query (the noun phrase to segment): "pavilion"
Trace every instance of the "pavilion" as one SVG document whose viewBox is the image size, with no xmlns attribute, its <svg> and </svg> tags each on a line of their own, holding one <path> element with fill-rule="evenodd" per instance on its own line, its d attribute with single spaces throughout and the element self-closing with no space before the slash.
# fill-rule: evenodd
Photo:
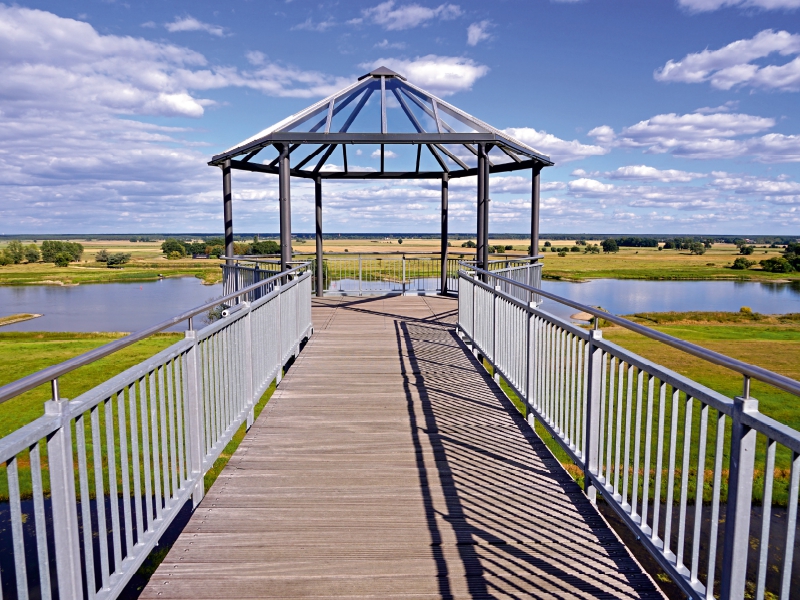
<svg viewBox="0 0 800 600">
<path fill-rule="evenodd" d="M 489 174 L 530 169 L 532 175 L 531 198 L 531 254 L 535 256 L 538 250 L 540 170 L 554 164 L 547 156 L 407 81 L 405 77 L 385 67 L 381 67 L 359 78 L 355 83 L 214 156 L 208 165 L 222 167 L 226 257 L 234 256 L 233 243 L 231 169 L 277 174 L 279 179 L 280 239 L 281 271 L 287 270 L 292 259 L 290 182 L 292 176 L 311 179 L 315 182 L 317 282 L 322 280 L 322 179 L 436 179 L 441 181 L 441 223 L 442 293 L 446 293 L 448 214 L 448 187 L 450 179 L 477 176 L 477 266 L 484 268 L 488 262 Z M 380 157 L 380 169 L 348 166 L 348 146 L 377 151 Z M 403 170 L 385 169 L 387 156 L 406 164 Z M 334 169 L 328 160 L 339 152 L 343 167 Z M 292 166 L 292 157 L 298 158 Z M 316 292 L 322 294 L 321 285 Z"/>
</svg>

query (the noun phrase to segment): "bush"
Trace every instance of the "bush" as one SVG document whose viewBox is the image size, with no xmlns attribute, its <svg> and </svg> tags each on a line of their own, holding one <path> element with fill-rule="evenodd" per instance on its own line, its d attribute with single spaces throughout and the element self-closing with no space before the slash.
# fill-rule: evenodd
<svg viewBox="0 0 800 600">
<path fill-rule="evenodd" d="M 795 271 L 792 265 L 786 258 L 780 257 L 775 257 L 760 261 L 760 264 L 764 271 L 775 273 L 789 273 Z"/>
<path fill-rule="evenodd" d="M 705 245 L 700 242 L 694 242 L 689 245 L 690 254 L 694 254 L 701 255 L 705 253 L 706 249 Z"/>
<path fill-rule="evenodd" d="M 403 241 L 403 239 L 401 238 L 398 239 L 398 244 L 402 245 Z"/>
<path fill-rule="evenodd" d="M 753 314 L 753 312 L 751 308 L 747 306 L 742 306 L 739 311 L 740 313 L 749 315 Z"/>
<path fill-rule="evenodd" d="M 739 253 L 743 255 L 749 255 L 753 254 L 755 249 L 754 246 L 743 245 L 739 247 Z"/>
<path fill-rule="evenodd" d="M 576 240 L 575 244 L 578 246 L 586 246 L 587 244 L 586 240 L 582 239 L 578 239 L 580 240 Z"/>
<path fill-rule="evenodd" d="M 218 258 L 222 255 L 224 255 L 224 247 L 221 245 L 216 245 L 208 248 L 207 247 L 207 251 L 210 257 Z"/>
<path fill-rule="evenodd" d="M 506 245 L 505 248 L 505 250 L 513 250 L 513 245 Z"/>
<path fill-rule="evenodd" d="M 461 247 L 468 248 L 476 248 L 477 244 L 471 240 L 467 240 L 466 242 L 462 243 Z M 549 243 L 545 244 L 549 246 Z"/>
<path fill-rule="evenodd" d="M 24 248 L 22 244 L 17 240 L 11 240 L 5 250 L 12 263 L 16 264 L 21 263 L 24 257 Z"/>
<path fill-rule="evenodd" d="M 56 267 L 67 267 L 72 259 L 71 255 L 70 255 L 65 252 L 61 252 L 56 255 L 53 261 Z"/>
<path fill-rule="evenodd" d="M 176 260 L 180 259 L 184 257 L 184 254 L 179 251 L 175 250 L 173 250 L 167 255 L 167 259 L 170 260 Z"/>
<path fill-rule="evenodd" d="M 551 247 L 551 242 L 549 241 L 545 241 L 544 246 L 545 247 Z"/>
<path fill-rule="evenodd" d="M 131 257 L 131 253 L 116 253 L 107 255 L 107 266 L 109 267 L 126 264 L 130 261 Z"/>
<path fill-rule="evenodd" d="M 109 259 L 109 255 L 107 249 L 101 249 L 100 251 L 96 253 L 95 257 L 95 261 L 98 262 L 105 262 L 107 263 Z"/>
<path fill-rule="evenodd" d="M 558 254 L 559 257 L 566 257 L 566 255 L 567 253 L 563 251 L 559 251 Z"/>
<path fill-rule="evenodd" d="M 6 250 L 2 250 L 4 251 L 0 251 L 0 266 L 6 266 L 10 264 L 13 262 L 10 257 Z"/>
<path fill-rule="evenodd" d="M 602 248 L 604 252 L 609 253 L 614 252 L 618 252 L 618 247 L 617 243 L 614 239 L 610 238 L 602 241 Z"/>
<path fill-rule="evenodd" d="M 28 263 L 35 263 L 41 260 L 41 254 L 38 247 L 34 244 L 30 244 L 25 247 L 25 258 Z"/>
<path fill-rule="evenodd" d="M 756 264 L 756 261 L 751 261 L 743 257 L 740 257 L 735 259 L 733 264 L 731 268 L 737 270 L 744 270 L 748 269 Z"/>
<path fill-rule="evenodd" d="M 600 252 L 600 247 L 596 244 L 590 244 L 588 245 L 587 245 L 584 251 L 585 253 L 589 253 L 596 254 Z"/>
<path fill-rule="evenodd" d="M 581 248 L 577 245 L 570 248 L 570 252 L 580 252 L 581 250 Z"/>
</svg>

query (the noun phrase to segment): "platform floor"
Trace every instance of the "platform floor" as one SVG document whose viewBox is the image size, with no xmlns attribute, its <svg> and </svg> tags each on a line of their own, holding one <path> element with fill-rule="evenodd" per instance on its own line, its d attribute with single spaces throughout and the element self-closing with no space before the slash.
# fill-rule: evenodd
<svg viewBox="0 0 800 600">
<path fill-rule="evenodd" d="M 661 593 L 504 395 L 454 334 L 457 301 L 439 297 L 315 298 L 313 310 L 315 333 L 143 592 L 142 598 L 231 599 L 260 598 L 425 598 L 662 597 Z"/>
</svg>

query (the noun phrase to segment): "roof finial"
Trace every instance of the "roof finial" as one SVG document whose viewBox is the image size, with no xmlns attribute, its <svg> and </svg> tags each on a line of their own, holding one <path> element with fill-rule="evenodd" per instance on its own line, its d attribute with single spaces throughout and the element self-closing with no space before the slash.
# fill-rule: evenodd
<svg viewBox="0 0 800 600">
<path fill-rule="evenodd" d="M 404 81 L 407 79 L 399 74 L 391 70 L 384 66 L 381 66 L 368 73 L 358 78 L 362 80 L 368 77 L 395 77 Z"/>
</svg>

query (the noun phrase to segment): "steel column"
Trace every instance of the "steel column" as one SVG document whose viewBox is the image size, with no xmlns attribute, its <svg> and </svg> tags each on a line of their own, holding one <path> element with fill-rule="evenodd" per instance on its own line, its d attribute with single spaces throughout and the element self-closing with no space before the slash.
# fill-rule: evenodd
<svg viewBox="0 0 800 600">
<path fill-rule="evenodd" d="M 447 173 L 443 173 L 441 186 L 441 295 L 447 295 L 448 291 L 447 287 L 448 277 L 448 204 L 449 178 Z"/>
<path fill-rule="evenodd" d="M 322 219 L 322 187 L 321 178 L 317 177 L 315 180 L 315 201 L 316 223 L 316 293 L 317 297 L 322 297 L 324 289 L 323 254 Z"/>
<path fill-rule="evenodd" d="M 290 268 L 289 264 L 292 259 L 291 234 L 291 213 L 290 190 L 290 158 L 288 145 L 282 145 L 279 149 L 280 154 L 279 161 L 279 199 L 280 221 L 280 249 L 281 271 L 285 271 Z"/>
<path fill-rule="evenodd" d="M 540 168 L 533 168 L 532 173 L 531 220 L 531 245 L 530 256 L 537 256 L 539 253 L 538 249 L 539 243 L 540 206 Z"/>
<path fill-rule="evenodd" d="M 483 192 L 484 202 L 483 206 L 484 214 L 483 220 L 484 222 L 483 254 L 482 261 L 485 266 L 482 268 L 489 270 L 489 236 L 488 232 L 489 228 L 489 211 L 490 195 L 489 191 L 490 173 L 490 166 L 488 158 L 488 150 L 484 148 L 484 153 L 485 157 L 483 162 L 484 172 L 483 182 L 484 188 L 484 194 Z"/>
<path fill-rule="evenodd" d="M 485 243 L 485 231 L 486 227 L 485 218 L 486 214 L 485 207 L 485 183 L 484 185 L 485 170 L 484 166 L 486 159 L 485 146 L 479 143 L 478 148 L 477 187 L 477 229 L 476 252 L 475 258 L 477 267 L 485 269 L 484 257 Z"/>
<path fill-rule="evenodd" d="M 226 265 L 233 265 L 233 260 L 230 258 L 235 255 L 234 248 L 232 217 L 232 202 L 231 179 L 231 161 L 229 159 L 224 162 L 222 167 L 223 179 L 223 203 L 224 225 L 225 254 L 228 258 Z"/>
</svg>

